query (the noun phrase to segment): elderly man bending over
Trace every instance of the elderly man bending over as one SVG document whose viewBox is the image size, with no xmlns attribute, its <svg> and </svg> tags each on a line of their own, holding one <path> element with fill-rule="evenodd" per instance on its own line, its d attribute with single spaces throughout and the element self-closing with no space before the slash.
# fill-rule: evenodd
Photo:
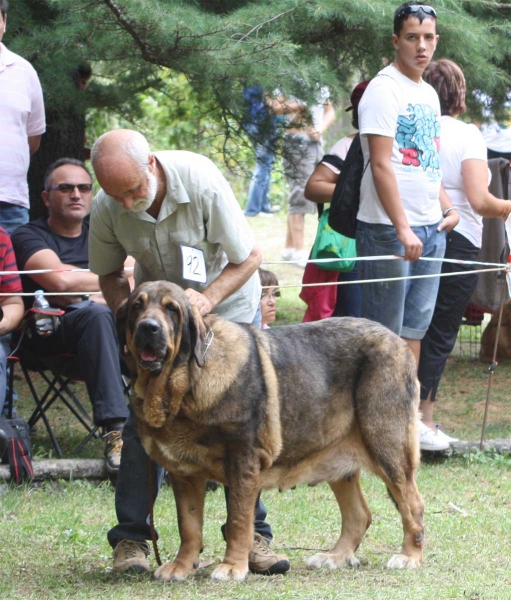
<svg viewBox="0 0 511 600">
<path fill-rule="evenodd" d="M 250 228 L 228 183 L 211 161 L 204 156 L 184 151 L 168 151 L 152 153 L 146 140 L 140 133 L 128 130 L 115 130 L 101 136 L 93 146 L 91 158 L 96 175 L 102 187 L 95 200 L 91 216 L 90 241 L 90 267 L 100 278 L 101 289 L 113 313 L 131 291 L 123 273 L 123 263 L 127 253 L 136 259 L 135 283 L 165 280 L 181 285 L 191 302 L 204 315 L 213 312 L 235 322 L 260 324 L 259 304 L 261 292 L 257 269 L 261 261 L 261 254 Z M 149 570 L 147 539 L 151 538 L 148 522 L 150 500 L 148 494 L 149 461 L 138 436 L 132 409 L 123 431 L 123 446 L 120 470 L 116 488 L 116 508 L 118 523 L 107 536 L 114 551 L 114 572 Z M 273 554 L 268 545 L 273 536 L 269 524 L 265 522 L 266 511 L 259 497 L 255 510 L 255 538 L 249 561 L 250 571 L 265 574 L 285 573 L 290 567 L 286 556 Z M 161 484 L 163 469 L 154 465 L 154 480 Z"/>
</svg>

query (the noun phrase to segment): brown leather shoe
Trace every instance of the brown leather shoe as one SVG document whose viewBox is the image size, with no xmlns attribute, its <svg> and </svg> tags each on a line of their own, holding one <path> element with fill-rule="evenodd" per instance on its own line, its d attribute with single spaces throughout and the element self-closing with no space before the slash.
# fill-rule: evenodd
<svg viewBox="0 0 511 600">
<path fill-rule="evenodd" d="M 264 537 L 255 532 L 253 545 L 249 555 L 249 569 L 251 573 L 265 575 L 285 574 L 290 568 L 289 561 L 285 555 L 279 555 L 275 554 Z"/>
<path fill-rule="evenodd" d="M 150 571 L 149 562 L 147 558 L 149 554 L 149 548 L 147 543 L 124 539 L 119 542 L 114 549 L 113 556 L 114 560 L 113 573 L 136 572 L 141 573 Z"/>
</svg>

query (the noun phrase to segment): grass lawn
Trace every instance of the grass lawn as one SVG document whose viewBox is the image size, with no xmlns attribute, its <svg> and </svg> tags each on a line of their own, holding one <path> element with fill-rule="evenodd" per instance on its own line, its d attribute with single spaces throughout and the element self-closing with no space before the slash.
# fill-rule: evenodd
<svg viewBox="0 0 511 600">
<path fill-rule="evenodd" d="M 183 584 L 164 584 L 143 576 L 115 577 L 111 572 L 111 551 L 105 533 L 115 522 L 113 487 L 107 482 L 96 485 L 82 481 L 46 483 L 41 488 L 0 486 L 0 540 L 4 558 L 0 562 L 0 599 L 164 599 L 229 598 L 253 600 L 261 598 L 311 599 L 440 600 L 448 599 L 511 600 L 511 555 L 509 548 L 511 525 L 511 457 L 480 454 L 421 463 L 418 485 L 426 503 L 425 565 L 417 571 L 387 571 L 384 564 L 399 548 L 403 537 L 399 515 L 388 498 L 381 480 L 365 474 L 363 485 L 374 521 L 357 553 L 362 568 L 313 571 L 305 569 L 305 560 L 318 550 L 330 548 L 340 533 L 340 516 L 335 500 L 326 483 L 310 489 L 304 486 L 282 494 L 272 490 L 263 494 L 275 535 L 274 549 L 289 556 L 293 569 L 287 576 L 265 577 L 251 575 L 241 584 L 210 582 L 211 566 L 200 570 Z M 449 360 L 440 390 L 438 408 L 435 415 L 445 430 L 463 439 L 479 440 L 488 380 L 488 366 L 457 354 Z M 494 375 L 486 438 L 511 437 L 510 389 L 511 363 L 501 363 Z M 225 547 L 219 531 L 226 514 L 222 490 L 207 494 L 204 560 L 220 561 Z M 174 556 L 178 541 L 174 502 L 170 488 L 165 485 L 156 504 L 155 519 L 160 535 L 160 553 L 165 561 Z M 263 249 L 264 260 L 277 260 L 285 236 L 285 216 L 253 218 L 250 222 Z M 55 407 L 49 415 L 65 450 L 75 446 L 83 433 L 70 419 L 65 408 Z M 300 322 L 305 307 L 297 297 L 299 288 L 283 288 L 276 323 Z M 267 265 L 278 274 L 281 285 L 300 283 L 302 271 L 293 265 Z M 44 427 L 40 423 L 33 434 L 34 451 L 39 458 L 53 455 Z M 31 406 L 27 389 L 18 378 L 15 385 L 20 397 L 17 410 L 26 417 Z M 87 445 L 81 456 L 102 457 L 102 441 L 96 440 Z M 316 220 L 307 218 L 306 237 L 312 243 Z"/>
<path fill-rule="evenodd" d="M 2 599 L 62 600 L 67 599 L 171 599 L 225 598 L 254 600 L 287 598 L 298 599 L 444 600 L 449 599 L 505 600 L 511 598 L 511 554 L 509 550 L 509 532 L 511 528 L 511 462 L 507 459 L 486 463 L 470 462 L 460 458 L 421 466 L 419 473 L 419 486 L 426 502 L 425 519 L 425 564 L 418 570 L 388 571 L 384 564 L 400 546 L 402 535 L 400 517 L 387 497 L 382 481 L 372 476 L 365 476 L 363 486 L 373 517 L 373 523 L 357 553 L 362 565 L 357 569 L 307 571 L 304 561 L 319 549 L 328 549 L 340 534 L 340 517 L 334 497 L 325 483 L 311 489 L 303 486 L 283 494 L 273 491 L 263 493 L 275 535 L 274 548 L 288 555 L 293 569 L 288 575 L 271 577 L 249 575 L 246 581 L 238 584 L 213 582 L 208 578 L 213 566 L 201 569 L 185 583 L 164 584 L 145 576 L 116 576 L 111 573 L 111 552 L 105 538 L 106 529 L 114 523 L 113 491 L 109 483 L 98 486 L 82 482 L 47 484 L 41 489 L 22 488 L 5 491 L 0 496 L 0 537 L 4 551 L 0 567 L 0 595 Z M 220 561 L 224 549 L 219 528 L 225 517 L 223 493 L 220 489 L 207 495 L 206 504 L 204 560 Z M 156 505 L 155 519 L 160 535 L 160 550 L 163 560 L 168 560 L 176 551 L 178 537 L 172 491 L 165 485 Z"/>
</svg>

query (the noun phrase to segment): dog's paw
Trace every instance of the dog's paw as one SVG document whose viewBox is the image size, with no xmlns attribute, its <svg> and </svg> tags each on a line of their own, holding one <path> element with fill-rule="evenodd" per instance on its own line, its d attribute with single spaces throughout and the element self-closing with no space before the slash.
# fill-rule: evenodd
<svg viewBox="0 0 511 600">
<path fill-rule="evenodd" d="M 213 571 L 211 574 L 211 578 L 215 580 L 222 581 L 243 581 L 246 577 L 248 573 L 248 565 L 233 565 L 225 563 L 220 563 Z"/>
<path fill-rule="evenodd" d="M 189 575 L 193 573 L 195 569 L 192 567 L 187 567 L 179 563 L 173 562 L 165 563 L 156 570 L 154 574 L 154 578 L 165 581 L 182 581 L 186 580 Z"/>
<path fill-rule="evenodd" d="M 420 566 L 421 562 L 420 558 L 413 558 L 409 556 L 402 554 L 396 554 L 388 561 L 387 566 L 388 569 L 402 569 L 406 568 L 411 569 L 417 568 Z"/>
<path fill-rule="evenodd" d="M 346 556 L 334 554 L 318 553 L 307 560 L 307 567 L 317 569 L 327 567 L 331 569 L 335 569 L 346 566 L 347 567 L 359 567 L 360 563 L 354 555 Z"/>
</svg>

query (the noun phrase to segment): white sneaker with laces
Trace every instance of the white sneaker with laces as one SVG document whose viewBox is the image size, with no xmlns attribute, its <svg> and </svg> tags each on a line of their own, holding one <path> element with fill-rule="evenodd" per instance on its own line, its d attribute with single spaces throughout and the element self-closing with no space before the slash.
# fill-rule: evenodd
<svg viewBox="0 0 511 600">
<path fill-rule="evenodd" d="M 451 444 L 459 441 L 459 439 L 457 438 L 452 437 L 443 432 L 438 424 L 434 424 L 437 431 L 437 435 L 444 439 Z"/>
<path fill-rule="evenodd" d="M 300 250 L 295 252 L 292 258 L 293 261 L 296 261 L 297 266 L 304 269 L 307 264 L 309 257 L 309 251 L 307 250 Z"/>
<path fill-rule="evenodd" d="M 293 248 L 285 248 L 280 252 L 282 260 L 289 261 L 293 260 L 293 257 L 295 253 L 295 249 Z"/>
<path fill-rule="evenodd" d="M 426 425 L 421 421 L 419 423 L 419 429 L 420 449 L 422 450 L 435 452 L 436 451 L 443 451 L 448 449 L 450 445 L 444 438 L 439 435 L 437 431 L 434 431 Z"/>
</svg>

